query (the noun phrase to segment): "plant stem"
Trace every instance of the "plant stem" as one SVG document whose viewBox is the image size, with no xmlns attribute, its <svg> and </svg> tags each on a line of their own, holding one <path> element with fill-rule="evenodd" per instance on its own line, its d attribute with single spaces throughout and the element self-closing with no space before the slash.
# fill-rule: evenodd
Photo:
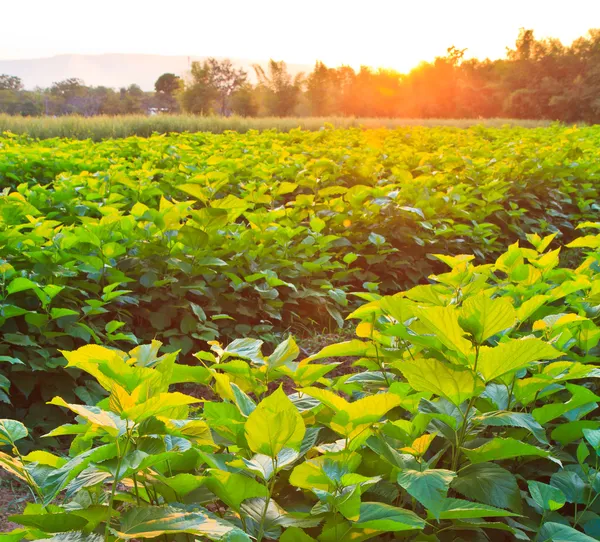
<svg viewBox="0 0 600 542">
<path fill-rule="evenodd" d="M 265 501 L 265 506 L 261 516 L 259 527 L 259 531 L 257 537 L 257 542 L 261 542 L 263 538 L 264 534 L 264 524 L 268 510 L 268 506 L 269 506 L 276 479 L 276 474 L 277 462 L 276 458 L 272 458 L 273 472 L 272 479 L 267 486 L 267 497 Z"/>
<path fill-rule="evenodd" d="M 475 392 L 476 382 L 474 385 L 473 394 L 469 400 L 463 418 L 463 423 L 458 436 L 453 456 L 451 470 L 455 472 L 458 466 L 458 462 L 461 448 L 467 435 L 467 430 L 470 410 L 472 409 L 475 399 Z M 479 354 L 479 344 L 476 347 L 476 355 L 473 370 L 475 374 L 477 378 L 477 369 Z"/>
<path fill-rule="evenodd" d="M 43 507 L 46 511 L 46 507 L 44 503 L 44 499 L 39 487 L 33 479 L 27 470 L 24 463 L 22 456 L 20 452 L 15 444 L 13 444 L 13 452 L 19 460 L 21 464 L 22 470 L 35 502 L 39 499 Z"/>
<path fill-rule="evenodd" d="M 136 495 L 136 499 L 138 506 L 141 504 L 138 487 L 137 475 L 135 472 L 132 477 L 133 477 L 135 494 Z"/>
<path fill-rule="evenodd" d="M 112 518 L 112 513 L 113 509 L 116 490 L 119 480 L 120 471 L 123 459 L 127 453 L 130 441 L 128 436 L 126 441 L 124 450 L 123 454 L 118 453 L 117 464 L 116 469 L 110 496 L 108 514 L 106 521 L 104 538 L 106 542 L 108 542 L 109 538 L 109 531 L 110 525 Z M 118 448 L 118 441 L 117 443 L 117 450 Z"/>
<path fill-rule="evenodd" d="M 386 384 L 389 389 L 390 383 L 385 367 L 380 359 L 378 346 L 373 337 L 374 333 L 375 321 L 375 315 L 374 313 L 372 320 L 370 334 L 370 340 L 375 348 L 377 363 L 384 377 Z"/>
</svg>

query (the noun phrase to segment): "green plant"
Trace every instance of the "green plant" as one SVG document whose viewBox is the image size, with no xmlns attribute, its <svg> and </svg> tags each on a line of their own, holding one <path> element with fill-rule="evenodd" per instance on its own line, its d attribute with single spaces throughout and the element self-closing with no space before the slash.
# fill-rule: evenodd
<svg viewBox="0 0 600 542">
<path fill-rule="evenodd" d="M 96 403 L 104 393 L 84 372 L 64 369 L 60 350 L 72 350 L 90 342 L 125 349 L 157 339 L 170 351 L 180 350 L 186 364 L 210 341 L 247 337 L 262 338 L 274 346 L 290 331 L 339 328 L 360 300 L 352 291 L 383 295 L 418 283 L 443 266 L 430 254 L 472 252 L 481 262 L 495 258 L 505 244 L 532 234 L 558 233 L 562 241 L 571 240 L 576 223 L 596 217 L 597 129 L 555 126 L 537 130 L 514 128 L 495 129 L 405 128 L 393 131 L 328 128 L 318 131 L 179 134 L 94 142 L 57 139 L 40 141 L 8 134 L 0 138 L 0 180 L 5 188 L 0 196 L 0 357 L 2 366 L 0 415 L 19 419 L 40 434 L 66 419 L 43 405 L 56 394 L 71 402 Z"/>
<path fill-rule="evenodd" d="M 598 538 L 600 422 L 596 421 L 599 329 L 596 323 L 600 301 L 600 235 L 587 235 L 571 242 L 572 249 L 589 251 L 576 268 L 560 267 L 560 249 L 548 249 L 555 236 L 529 235 L 533 249 L 513 244 L 491 264 L 475 265 L 472 256 L 437 256 L 452 269 L 431 277 L 431 282 L 387 297 L 371 293 L 351 317 L 359 320 L 355 339 L 330 346 L 300 362 L 297 343 L 290 336 L 269 355 L 262 354 L 263 342 L 252 338 L 239 339 L 224 347 L 217 342 L 195 355 L 200 366 L 177 364 L 175 352 L 161 355 L 159 342 L 124 352 L 92 344 L 64 354 L 69 365 L 93 376 L 108 395 L 94 406 L 71 404 L 58 397 L 50 402 L 76 413 L 78 423 L 61 426 L 50 433 L 53 438 L 74 435 L 67 456 L 38 450 L 22 456 L 18 443 L 28 436 L 21 422 L 3 420 L 0 439 L 13 452 L 1 454 L 1 466 L 31 486 L 36 502 L 11 519 L 25 525 L 13 537 L 75 537 L 82 540 L 198 537 L 211 540 L 385 540 L 400 536 L 408 540 L 594 540 Z M 329 378 L 336 363 L 321 361 L 350 355 L 361 372 Z M 196 383 L 201 400 L 169 389 L 173 384 Z M 596 223 L 582 223 L 581 228 L 600 228 Z"/>
</svg>

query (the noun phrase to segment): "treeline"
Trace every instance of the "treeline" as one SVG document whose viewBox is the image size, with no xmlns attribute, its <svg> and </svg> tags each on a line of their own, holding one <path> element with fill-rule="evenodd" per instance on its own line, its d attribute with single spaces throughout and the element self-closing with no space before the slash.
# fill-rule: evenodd
<svg viewBox="0 0 600 542">
<path fill-rule="evenodd" d="M 83 116 L 183 112 L 201 115 L 282 116 L 332 116 L 426 118 L 485 118 L 502 117 L 572 121 L 600 122 L 600 30 L 590 30 L 587 35 L 566 46 L 556 39 L 536 39 L 532 30 L 522 29 L 513 49 L 508 47 L 505 59 L 493 60 L 464 59 L 465 50 L 450 47 L 446 55 L 420 65 L 407 74 L 385 69 L 376 70 L 363 66 L 357 71 L 348 66 L 330 68 L 318 61 L 311 73 L 292 76 L 284 63 L 271 60 L 266 68 L 254 66 L 256 82 L 252 83 L 244 70 L 234 67 L 230 61 L 212 59 L 192 63 L 190 75 L 184 80 L 173 74 L 163 74 L 157 79 L 154 92 L 144 92 L 137 84 L 118 90 L 105 87 L 89 87 L 76 78 L 58 82 L 47 89 L 24 90 L 19 78 L 6 75 L 0 76 L 0 112 L 26 116 L 79 114 Z"/>
</svg>

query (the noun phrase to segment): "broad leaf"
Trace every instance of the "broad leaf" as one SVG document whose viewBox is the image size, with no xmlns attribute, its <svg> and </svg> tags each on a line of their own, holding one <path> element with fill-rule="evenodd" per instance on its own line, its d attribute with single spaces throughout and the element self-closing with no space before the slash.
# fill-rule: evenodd
<svg viewBox="0 0 600 542">
<path fill-rule="evenodd" d="M 536 481 L 528 481 L 529 492 L 537 505 L 544 511 L 554 511 L 563 507 L 566 502 L 566 497 L 560 489 L 544 483 Z"/>
<path fill-rule="evenodd" d="M 541 360 L 554 359 L 563 354 L 547 343 L 537 338 L 526 338 L 524 339 L 511 339 L 495 347 L 488 347 L 484 346 L 480 349 L 477 369 L 487 382 L 491 381 L 504 375 L 528 366 L 532 362 Z"/>
<path fill-rule="evenodd" d="M 194 506 L 155 506 L 135 507 L 130 509 L 122 515 L 119 528 L 110 530 L 118 537 L 125 540 L 137 538 L 153 538 L 165 534 L 192 534 L 198 536 L 204 536 L 211 540 L 246 541 L 250 542 L 250 538 L 232 524 L 214 515 L 202 508 Z"/>
<path fill-rule="evenodd" d="M 359 517 L 354 526 L 363 529 L 371 529 L 384 532 L 396 532 L 421 529 L 425 528 L 425 521 L 411 511 L 398 508 L 385 504 L 377 502 L 365 502 L 360 505 L 360 510 Z"/>
<path fill-rule="evenodd" d="M 467 368 L 453 365 L 432 358 L 429 359 L 405 360 L 395 365 L 402 373 L 412 387 L 417 391 L 428 391 L 446 399 L 457 406 L 474 396 L 484 391 L 484 385 L 480 378 L 476 376 L 474 372 Z"/>
<path fill-rule="evenodd" d="M 541 542 L 597 542 L 597 539 L 589 536 L 567 525 L 551 522 L 546 522 L 542 527 L 537 538 Z"/>
<path fill-rule="evenodd" d="M 481 463 L 490 461 L 507 459 L 515 457 L 529 456 L 550 457 L 550 452 L 524 442 L 511 438 L 495 438 L 474 449 L 462 448 L 463 452 L 472 463 Z"/>
<path fill-rule="evenodd" d="M 516 320 L 516 312 L 513 306 L 507 298 L 500 298 L 492 299 L 483 292 L 467 299 L 463 304 L 460 311 L 459 321 L 462 328 L 471 334 L 477 344 L 483 344 L 483 342 L 497 333 L 513 326 Z"/>
<path fill-rule="evenodd" d="M 460 470 L 457 477 L 451 483 L 452 488 L 466 497 L 495 507 L 509 509 L 515 512 L 520 512 L 522 508 L 520 490 L 515 477 L 511 472 L 494 463 L 479 463 L 466 466 Z"/>
<path fill-rule="evenodd" d="M 0 445 L 8 445 L 12 446 L 17 441 L 27 437 L 28 436 L 28 432 L 25 426 L 20 422 L 8 419 L 0 419 Z"/>
<path fill-rule="evenodd" d="M 437 516 L 441 519 L 465 519 L 491 517 L 501 517 L 516 516 L 516 514 L 494 507 L 459 499 L 451 498 L 446 498 L 440 505 Z M 430 512 L 427 517 L 434 517 Z"/>
<path fill-rule="evenodd" d="M 398 484 L 410 495 L 416 499 L 436 517 L 440 505 L 446 496 L 451 483 L 457 474 L 449 470 L 439 469 L 427 469 L 422 471 L 410 470 L 405 470 L 400 472 L 397 477 Z"/>
<path fill-rule="evenodd" d="M 445 347 L 451 350 L 459 352 L 466 356 L 472 351 L 472 345 L 465 337 L 465 332 L 459 324 L 458 313 L 455 306 L 445 306 L 443 307 L 435 307 L 421 308 L 415 311 L 421 323 L 432 333 L 438 338 Z"/>
<path fill-rule="evenodd" d="M 303 419 L 297 409 L 287 397 L 281 387 L 261 402 L 249 416 L 245 424 L 245 433 L 250 449 L 256 453 L 260 453 L 275 458 L 284 447 L 292 448 L 297 450 L 302 442 L 305 432 L 305 427 Z"/>
</svg>

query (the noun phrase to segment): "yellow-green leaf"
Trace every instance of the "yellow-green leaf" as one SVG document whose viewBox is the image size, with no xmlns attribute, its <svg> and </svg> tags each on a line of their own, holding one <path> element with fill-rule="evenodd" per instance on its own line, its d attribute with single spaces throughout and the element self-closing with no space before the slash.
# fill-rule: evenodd
<svg viewBox="0 0 600 542">
<path fill-rule="evenodd" d="M 418 359 L 414 360 L 407 360 L 396 363 L 395 367 L 399 369 L 415 391 L 427 391 L 444 398 L 458 406 L 463 402 L 480 393 L 484 390 L 484 382 L 470 369 L 442 362 L 436 359 Z"/>
<path fill-rule="evenodd" d="M 249 416 L 245 424 L 245 433 L 248 444 L 252 451 L 266 455 L 273 458 L 285 447 L 298 449 L 303 439 L 305 432 L 304 422 L 299 412 L 280 387 L 280 388 L 258 404 L 256 408 Z"/>
<path fill-rule="evenodd" d="M 563 354 L 549 344 L 537 338 L 526 338 L 524 339 L 512 339 L 495 347 L 481 347 L 479 354 L 478 365 L 478 370 L 487 383 L 488 382 L 509 373 L 520 369 L 535 361 L 550 359 L 555 359 Z"/>
</svg>

